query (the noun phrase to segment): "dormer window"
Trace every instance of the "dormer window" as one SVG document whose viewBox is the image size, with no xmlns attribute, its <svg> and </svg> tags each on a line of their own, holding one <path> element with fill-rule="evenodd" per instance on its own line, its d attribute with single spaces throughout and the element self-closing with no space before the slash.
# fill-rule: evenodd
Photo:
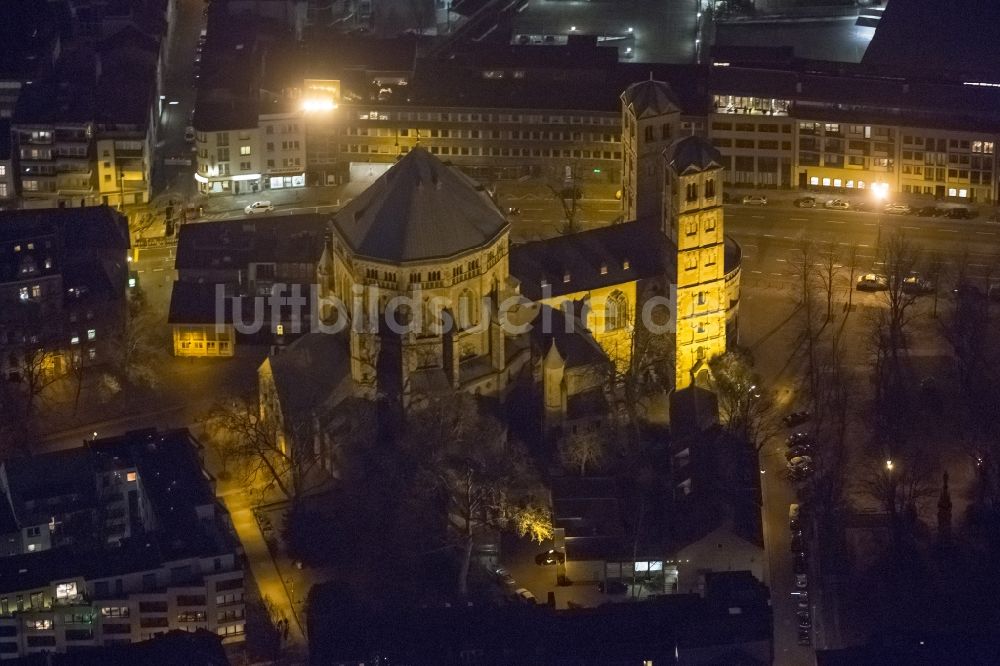
<svg viewBox="0 0 1000 666">
<path fill-rule="evenodd" d="M 623 260 L 623 270 L 630 270 L 630 260 L 626 258 L 626 259 Z"/>
<path fill-rule="evenodd" d="M 603 275 L 607 275 L 608 271 L 608 267 L 606 263 L 602 263 L 600 266 L 600 274 Z"/>
<path fill-rule="evenodd" d="M 569 271 L 565 271 L 563 277 L 563 283 L 570 283 L 571 279 L 571 275 Z"/>
<path fill-rule="evenodd" d="M 542 280 L 541 278 L 540 285 L 543 290 L 544 289 L 550 287 L 549 282 L 547 279 L 543 278 Z"/>
</svg>

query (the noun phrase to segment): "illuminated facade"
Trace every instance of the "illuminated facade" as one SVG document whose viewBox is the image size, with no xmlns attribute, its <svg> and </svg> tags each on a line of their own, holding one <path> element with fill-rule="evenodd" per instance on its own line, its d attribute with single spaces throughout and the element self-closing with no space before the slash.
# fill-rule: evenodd
<svg viewBox="0 0 1000 666">
<path fill-rule="evenodd" d="M 688 137 L 673 144 L 665 155 L 667 188 L 664 197 L 664 219 L 665 231 L 676 248 L 676 331 L 675 354 L 676 374 L 675 389 L 683 389 L 707 375 L 707 364 L 710 359 L 726 351 L 727 312 L 730 302 L 726 283 L 724 226 L 722 203 L 722 160 L 718 151 L 700 137 Z"/>
<path fill-rule="evenodd" d="M 622 176 L 623 180 L 622 197 L 625 219 L 632 220 L 658 215 L 661 210 L 665 177 L 662 160 L 658 158 L 668 146 L 677 138 L 680 121 L 680 107 L 667 83 L 651 79 L 630 85 L 622 95 L 622 132 L 621 136 L 623 157 Z"/>
</svg>

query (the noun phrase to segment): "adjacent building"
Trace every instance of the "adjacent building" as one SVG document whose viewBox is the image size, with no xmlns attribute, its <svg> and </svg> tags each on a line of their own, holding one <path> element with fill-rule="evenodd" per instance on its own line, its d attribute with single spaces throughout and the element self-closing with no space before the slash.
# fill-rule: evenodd
<svg viewBox="0 0 1000 666">
<path fill-rule="evenodd" d="M 129 246 L 127 223 L 123 216 L 106 206 L 79 209 L 53 209 L 0 212 L 0 370 L 7 379 L 24 379 L 39 372 L 61 374 L 80 363 L 91 364 L 107 361 L 125 325 L 128 272 L 127 257 Z"/>
<path fill-rule="evenodd" d="M 95 440 L 80 448 L 3 464 L 0 468 L 1 506 L 8 557 L 0 558 L 0 657 L 18 657 L 44 652 L 68 652 L 82 647 L 116 645 L 147 640 L 174 630 L 207 630 L 220 636 L 225 644 L 244 640 L 244 581 L 239 546 L 227 514 L 214 495 L 214 480 L 202 467 L 199 443 L 185 430 L 161 432 L 151 431 L 130 432 L 120 437 Z"/>
</svg>

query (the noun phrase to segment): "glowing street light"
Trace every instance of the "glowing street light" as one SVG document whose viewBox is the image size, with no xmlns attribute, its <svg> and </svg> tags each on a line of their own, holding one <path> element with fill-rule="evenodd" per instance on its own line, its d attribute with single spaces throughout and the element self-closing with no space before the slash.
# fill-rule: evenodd
<svg viewBox="0 0 1000 666">
<path fill-rule="evenodd" d="M 875 199 L 880 203 L 886 200 L 888 193 L 888 183 L 884 182 L 875 182 L 877 183 L 872 183 L 870 188 Z"/>
<path fill-rule="evenodd" d="M 305 98 L 302 102 L 301 107 L 303 111 L 308 113 L 323 112 L 329 112 L 338 107 L 331 98 Z"/>
<path fill-rule="evenodd" d="M 887 459 L 885 463 L 887 471 L 892 472 L 894 468 L 894 464 L 892 460 L 893 459 Z"/>
<path fill-rule="evenodd" d="M 633 27 L 628 27 L 627 30 L 628 33 L 633 33 L 634 31 Z"/>
<path fill-rule="evenodd" d="M 880 248 L 881 232 L 881 225 L 882 207 L 888 195 L 889 184 L 885 182 L 876 182 L 871 184 L 871 191 L 876 201 L 877 223 L 877 230 L 876 249 Z"/>
</svg>

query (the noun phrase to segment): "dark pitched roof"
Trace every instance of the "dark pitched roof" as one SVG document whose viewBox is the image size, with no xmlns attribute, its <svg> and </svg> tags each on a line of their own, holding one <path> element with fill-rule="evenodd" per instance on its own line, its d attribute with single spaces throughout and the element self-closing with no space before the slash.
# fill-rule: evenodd
<svg viewBox="0 0 1000 666">
<path fill-rule="evenodd" d="M 626 88 L 620 97 L 625 105 L 631 106 L 637 118 L 642 118 L 680 112 L 680 105 L 669 84 L 663 81 L 651 79 L 634 83 Z"/>
<path fill-rule="evenodd" d="M 116 211 L 106 206 L 71 208 L 28 209 L 0 211 L 0 240 L 14 240 L 42 233 L 60 233 L 65 248 L 72 250 L 101 249 L 108 250 L 121 250 L 123 255 L 129 247 L 127 219 Z"/>
<path fill-rule="evenodd" d="M 681 138 L 666 149 L 666 156 L 671 169 L 680 174 L 690 171 L 702 171 L 713 169 L 722 168 L 723 159 L 720 153 L 707 139 L 694 135 Z"/>
<path fill-rule="evenodd" d="M 552 352 L 553 343 L 558 354 L 567 368 L 591 366 L 607 363 L 608 359 L 606 354 L 587 329 L 576 313 L 542 304 L 532 304 L 525 307 L 534 309 L 537 313 L 530 321 L 532 341 L 539 353 L 544 357 Z M 575 308 L 575 304 L 566 304 L 569 306 Z"/>
<path fill-rule="evenodd" d="M 523 244 L 512 247 L 509 259 L 510 273 L 520 281 L 521 294 L 532 300 L 539 300 L 545 296 L 559 296 L 667 274 L 669 242 L 652 220 L 614 225 Z M 543 291 L 543 280 L 547 285 Z"/>
<path fill-rule="evenodd" d="M 188 269 L 244 269 L 249 263 L 262 262 L 318 263 L 325 247 L 327 216 L 310 213 L 261 218 L 250 218 L 183 225 L 179 233 L 175 267 L 179 272 Z"/>
<path fill-rule="evenodd" d="M 340 334 L 310 333 L 304 335 L 269 359 L 276 389 L 281 407 L 286 416 L 286 422 L 298 417 L 309 417 L 310 411 L 331 400 L 337 402 L 350 394 L 350 353 L 347 337 Z"/>
<path fill-rule="evenodd" d="M 333 225 L 339 235 L 356 255 L 392 263 L 416 262 L 456 256 L 485 246 L 507 231 L 509 224 L 482 186 L 420 147 L 413 149 L 363 192 L 333 216 Z"/>
</svg>

